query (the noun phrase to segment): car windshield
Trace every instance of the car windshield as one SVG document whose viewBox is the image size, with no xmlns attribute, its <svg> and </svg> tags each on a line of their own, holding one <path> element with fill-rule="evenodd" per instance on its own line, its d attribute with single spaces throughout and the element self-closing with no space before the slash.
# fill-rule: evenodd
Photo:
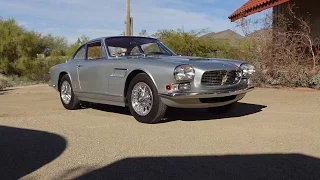
<svg viewBox="0 0 320 180">
<path fill-rule="evenodd" d="M 138 37 L 111 37 L 113 38 L 108 38 L 105 40 L 110 56 L 114 57 L 118 56 L 138 56 L 145 55 L 143 56 L 152 55 L 162 55 L 171 56 L 175 55 L 173 52 L 162 43 L 158 40 L 152 38 Z"/>
</svg>

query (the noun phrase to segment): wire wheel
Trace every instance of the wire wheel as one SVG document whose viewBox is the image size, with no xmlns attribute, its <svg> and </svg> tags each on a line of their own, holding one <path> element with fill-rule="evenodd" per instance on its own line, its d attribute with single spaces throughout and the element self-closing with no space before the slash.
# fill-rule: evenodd
<svg viewBox="0 0 320 180">
<path fill-rule="evenodd" d="M 151 88 L 145 83 L 143 82 L 138 82 L 133 88 L 131 94 L 131 103 L 134 110 L 137 114 L 141 116 L 145 116 L 149 114 L 152 108 L 153 104 L 153 96 Z"/>
</svg>

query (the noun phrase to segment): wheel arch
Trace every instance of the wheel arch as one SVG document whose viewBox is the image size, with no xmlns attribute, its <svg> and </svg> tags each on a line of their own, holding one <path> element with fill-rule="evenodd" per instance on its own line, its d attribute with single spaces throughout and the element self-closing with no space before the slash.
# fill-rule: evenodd
<svg viewBox="0 0 320 180">
<path fill-rule="evenodd" d="M 66 71 L 63 71 L 59 73 L 58 82 L 58 86 L 57 84 L 58 90 L 60 90 L 60 86 L 61 80 L 64 75 L 68 75 L 71 82 L 72 84 L 72 80 L 70 76 Z"/>
<path fill-rule="evenodd" d="M 141 73 L 144 73 L 148 75 L 154 84 L 157 89 L 158 89 L 157 84 L 156 84 L 154 79 L 151 74 L 147 71 L 142 69 L 136 69 L 132 71 L 131 71 L 128 75 L 126 79 L 125 85 L 124 88 L 124 96 L 126 104 L 127 102 L 126 98 L 129 85 L 132 79 L 137 75 Z"/>
</svg>

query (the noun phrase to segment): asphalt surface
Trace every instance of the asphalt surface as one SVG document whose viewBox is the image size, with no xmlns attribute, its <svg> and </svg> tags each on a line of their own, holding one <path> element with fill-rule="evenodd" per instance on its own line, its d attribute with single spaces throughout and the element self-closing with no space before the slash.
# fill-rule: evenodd
<svg viewBox="0 0 320 180">
<path fill-rule="evenodd" d="M 97 179 L 272 179 L 320 179 L 320 92 L 311 90 L 257 89 L 250 93 L 228 114 L 219 116 L 211 115 L 202 110 L 189 110 L 181 109 L 170 111 L 168 120 L 160 124 L 150 125 L 138 123 L 129 113 L 126 108 L 101 105 L 97 105 L 92 108 L 70 111 L 63 108 L 57 92 L 46 85 L 38 85 L 27 87 L 10 89 L 5 91 L 0 91 L 0 179 Z"/>
</svg>

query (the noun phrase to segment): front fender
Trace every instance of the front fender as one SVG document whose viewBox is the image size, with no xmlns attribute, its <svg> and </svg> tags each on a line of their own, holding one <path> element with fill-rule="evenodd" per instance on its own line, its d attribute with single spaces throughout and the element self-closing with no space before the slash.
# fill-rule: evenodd
<svg viewBox="0 0 320 180">
<path fill-rule="evenodd" d="M 49 86 L 54 87 L 55 90 L 58 91 L 59 81 L 59 80 L 61 73 L 66 74 L 68 74 L 69 77 L 72 85 L 74 85 L 73 80 L 75 79 L 70 75 L 70 71 L 66 65 L 68 63 L 62 63 L 64 64 L 59 64 L 54 66 L 50 68 L 49 72 L 50 76 L 50 79 Z"/>
<path fill-rule="evenodd" d="M 155 67 L 143 68 L 139 68 L 139 70 L 144 71 L 151 79 L 156 87 L 158 91 L 158 93 L 164 93 L 166 92 L 166 88 L 165 88 L 167 84 L 175 83 L 176 81 L 173 75 L 175 65 L 171 67 Z"/>
</svg>

